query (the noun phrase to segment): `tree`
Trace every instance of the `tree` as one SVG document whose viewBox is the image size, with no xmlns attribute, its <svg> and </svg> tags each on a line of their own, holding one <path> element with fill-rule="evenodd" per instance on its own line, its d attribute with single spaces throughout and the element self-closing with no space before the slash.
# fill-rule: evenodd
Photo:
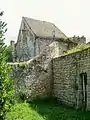
<svg viewBox="0 0 90 120">
<path fill-rule="evenodd" d="M 9 77 L 9 67 L 7 63 L 7 59 L 6 52 L 7 47 L 5 45 L 4 40 L 5 40 L 4 36 L 6 31 L 7 31 L 6 26 L 7 24 L 1 20 L 1 18 L 3 14 L 3 12 L 1 12 L 0 15 L 0 120 L 4 120 L 6 111 L 8 110 L 11 104 L 12 96 L 13 87 L 12 86 L 12 81 Z"/>
</svg>

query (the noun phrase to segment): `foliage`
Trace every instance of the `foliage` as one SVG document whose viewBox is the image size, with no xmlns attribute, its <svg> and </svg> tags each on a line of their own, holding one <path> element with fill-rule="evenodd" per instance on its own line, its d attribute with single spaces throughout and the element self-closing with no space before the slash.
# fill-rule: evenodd
<svg viewBox="0 0 90 120">
<path fill-rule="evenodd" d="M 23 69 L 28 68 L 28 64 L 25 62 L 23 62 L 19 64 L 19 67 Z"/>
<path fill-rule="evenodd" d="M 6 120 L 43 120 L 43 117 L 36 112 L 38 111 L 33 110 L 30 106 L 29 108 L 29 104 L 25 103 L 19 103 L 15 104 L 12 108 L 10 113 L 9 111 L 6 116 Z"/>
<path fill-rule="evenodd" d="M 8 62 L 13 62 L 13 58 L 11 50 L 11 47 L 9 45 L 7 48 L 7 52 L 6 53 Z"/>
<path fill-rule="evenodd" d="M 75 47 L 71 49 L 66 51 L 64 54 L 65 55 L 73 53 L 80 51 L 81 51 L 90 47 L 90 45 L 88 44 L 81 44 L 79 45 L 78 45 Z"/>
<path fill-rule="evenodd" d="M 6 120 L 89 120 L 90 118 L 90 112 L 87 112 L 83 110 L 84 111 L 79 110 L 75 110 L 74 108 L 69 107 L 65 105 L 63 105 L 52 99 L 51 100 L 49 99 L 44 99 L 42 100 L 38 100 L 28 103 L 30 104 L 24 103 L 19 103 L 13 106 L 11 110 L 11 112 L 7 112 L 6 116 Z"/>
<path fill-rule="evenodd" d="M 13 91 L 12 88 L 12 80 L 10 80 L 9 76 L 9 72 L 10 68 L 7 64 L 6 48 L 6 47 L 4 43 L 4 35 L 7 30 L 6 28 L 5 30 L 6 24 L 5 22 L 2 22 L 1 18 L 0 20 L 0 120 L 3 120 L 5 115 L 6 111 L 10 109 L 9 108 L 11 105 L 12 91 Z M 3 13 L 2 11 L 0 14 L 0 18 L 3 14 Z"/>
</svg>

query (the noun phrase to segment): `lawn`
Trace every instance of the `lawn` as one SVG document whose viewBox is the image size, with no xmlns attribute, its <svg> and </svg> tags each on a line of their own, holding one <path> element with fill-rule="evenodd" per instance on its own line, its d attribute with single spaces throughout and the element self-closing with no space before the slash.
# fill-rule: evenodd
<svg viewBox="0 0 90 120">
<path fill-rule="evenodd" d="M 54 100 L 46 99 L 48 100 L 39 100 L 27 103 L 21 103 L 15 104 L 11 110 L 11 112 L 8 112 L 6 116 L 6 120 L 90 120 L 90 112 L 87 112 L 83 110 L 84 111 L 80 110 L 75 110 L 75 109 L 61 104 Z"/>
</svg>

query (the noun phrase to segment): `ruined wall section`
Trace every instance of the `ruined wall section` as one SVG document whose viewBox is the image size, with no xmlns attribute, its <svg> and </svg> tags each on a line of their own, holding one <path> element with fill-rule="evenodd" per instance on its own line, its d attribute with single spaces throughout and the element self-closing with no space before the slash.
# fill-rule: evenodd
<svg viewBox="0 0 90 120">
<path fill-rule="evenodd" d="M 47 50 L 45 49 L 54 41 L 51 39 L 46 39 L 42 38 L 44 39 L 38 38 L 36 40 L 36 55 L 39 55 L 43 53 L 43 51 Z"/>
<path fill-rule="evenodd" d="M 77 45 L 81 44 L 85 44 L 86 42 L 86 37 L 82 36 L 81 37 L 77 36 L 74 35 L 73 37 L 69 38 L 72 42 L 79 44 Z"/>
<path fill-rule="evenodd" d="M 22 63 L 8 63 L 12 66 L 13 70 L 12 73 L 12 77 L 14 78 L 16 82 L 15 83 L 16 91 L 16 95 L 24 96 L 25 99 L 29 99 L 30 100 L 38 98 L 48 97 L 51 96 L 52 86 L 51 88 L 52 84 L 51 79 L 52 79 L 51 70 L 51 64 L 50 62 L 45 70 L 41 65 L 40 63 L 39 65 L 39 61 L 35 59 L 32 59 L 32 60 Z"/>
<path fill-rule="evenodd" d="M 36 49 L 37 55 L 44 54 L 48 57 L 52 57 L 52 58 L 61 56 L 68 48 L 68 42 L 66 42 L 59 40 L 52 40 L 42 39 L 38 38 L 37 40 L 36 38 Z"/>
<path fill-rule="evenodd" d="M 56 58 L 52 60 L 53 66 L 53 81 L 54 79 L 53 86 L 53 96 L 57 97 L 59 100 L 67 104 L 75 106 L 80 107 L 82 100 L 81 93 L 82 95 L 80 80 L 80 74 L 82 73 L 86 73 L 87 75 L 87 108 L 90 109 L 90 47 L 89 49 L 83 50 L 83 51 L 71 54 L 57 58 Z"/>
</svg>

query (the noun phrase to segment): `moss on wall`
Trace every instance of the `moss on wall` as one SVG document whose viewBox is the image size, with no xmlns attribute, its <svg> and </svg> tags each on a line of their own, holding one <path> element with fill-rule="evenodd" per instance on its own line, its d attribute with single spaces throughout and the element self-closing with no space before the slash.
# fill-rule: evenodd
<svg viewBox="0 0 90 120">
<path fill-rule="evenodd" d="M 90 45 L 88 44 L 82 44 L 78 45 L 75 47 L 71 49 L 64 52 L 64 55 L 66 55 L 80 51 L 84 50 L 90 47 Z"/>
</svg>

